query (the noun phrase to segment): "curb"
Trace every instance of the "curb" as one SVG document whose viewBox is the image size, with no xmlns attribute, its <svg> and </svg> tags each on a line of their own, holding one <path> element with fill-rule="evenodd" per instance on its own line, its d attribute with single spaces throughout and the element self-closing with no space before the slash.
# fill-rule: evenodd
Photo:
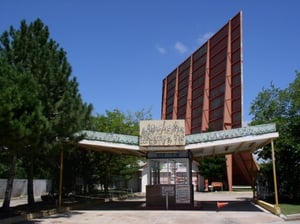
<svg viewBox="0 0 300 224">
<path fill-rule="evenodd" d="M 275 215 L 279 216 L 281 214 L 281 210 L 280 207 L 276 207 L 276 206 L 267 202 L 260 200 L 254 199 L 253 202 L 258 205 L 262 207 Z"/>
<path fill-rule="evenodd" d="M 300 220 L 300 213 L 296 213 L 298 214 L 284 215 L 283 214 L 281 215 L 279 216 L 281 217 L 286 221 L 293 221 Z"/>
<path fill-rule="evenodd" d="M 45 210 L 40 212 L 24 214 L 24 215 L 17 216 L 4 219 L 1 220 L 1 223 L 4 224 L 10 224 L 22 222 L 29 221 L 37 218 L 41 218 L 45 217 L 62 212 L 66 212 L 71 210 L 71 208 L 69 207 L 63 207 L 65 208 L 57 209 Z"/>
<path fill-rule="evenodd" d="M 291 221 L 300 220 L 300 213 L 293 214 L 287 215 L 282 214 L 280 208 L 276 208 L 276 206 L 272 204 L 270 204 L 264 201 L 258 200 L 253 200 L 254 203 L 260 206 L 270 212 L 280 217 L 286 221 Z"/>
<path fill-rule="evenodd" d="M 80 204 L 75 205 L 73 206 L 69 206 L 63 207 L 59 209 L 42 210 L 42 211 L 34 213 L 30 213 L 22 215 L 11 217 L 4 219 L 0 219 L 1 223 L 2 224 L 10 224 L 23 222 L 27 221 L 31 221 L 34 219 L 42 218 L 50 216 L 55 214 L 60 213 L 68 212 L 74 209 L 81 209 L 86 207 L 87 206 L 91 206 L 95 205 L 99 203 L 103 203 L 103 200 L 96 200 L 92 201 L 91 203 L 91 201 Z"/>
</svg>

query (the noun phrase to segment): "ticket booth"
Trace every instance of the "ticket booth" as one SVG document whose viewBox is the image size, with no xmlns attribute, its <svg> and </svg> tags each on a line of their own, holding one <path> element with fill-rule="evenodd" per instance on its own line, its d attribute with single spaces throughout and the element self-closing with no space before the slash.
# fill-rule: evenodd
<svg viewBox="0 0 300 224">
<path fill-rule="evenodd" d="M 147 153 L 148 164 L 149 168 L 148 179 L 146 189 L 146 206 L 168 207 L 181 206 L 189 206 L 193 204 L 192 168 L 191 158 L 191 154 L 188 150 L 184 150 L 185 142 L 185 120 L 163 120 L 159 121 L 140 121 L 140 149 Z"/>
<path fill-rule="evenodd" d="M 158 152 L 151 152 L 147 154 L 148 161 L 149 167 L 148 180 L 148 184 L 146 187 L 146 205 L 149 207 L 153 206 L 164 207 L 168 208 L 171 207 L 177 207 L 188 206 L 193 205 L 193 190 L 191 170 L 191 161 L 190 156 L 188 151 L 179 151 L 174 153 Z"/>
</svg>

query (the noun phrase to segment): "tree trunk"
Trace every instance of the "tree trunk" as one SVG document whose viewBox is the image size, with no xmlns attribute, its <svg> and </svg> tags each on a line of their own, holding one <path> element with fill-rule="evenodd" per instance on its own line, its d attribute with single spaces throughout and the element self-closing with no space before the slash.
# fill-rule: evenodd
<svg viewBox="0 0 300 224">
<path fill-rule="evenodd" d="M 84 179 L 83 183 L 84 189 L 84 194 L 86 195 L 88 193 L 88 189 L 86 181 Z"/>
<path fill-rule="evenodd" d="M 33 205 L 35 202 L 34 198 L 34 194 L 33 177 L 34 175 L 33 174 L 34 170 L 33 161 L 30 161 L 28 165 L 29 165 L 28 169 L 27 170 L 27 176 L 28 180 L 27 185 L 28 205 Z"/>
<path fill-rule="evenodd" d="M 17 157 L 15 153 L 13 152 L 11 156 L 11 158 L 9 170 L 9 176 L 8 176 L 6 189 L 3 203 L 2 207 L 3 211 L 5 211 L 9 210 L 10 206 L 11 197 L 13 188 L 13 183 L 15 175 L 16 169 L 16 163 Z"/>
<path fill-rule="evenodd" d="M 105 174 L 104 181 L 105 179 L 104 184 L 104 192 L 107 197 L 108 195 L 108 189 L 109 177 L 109 173 L 107 163 L 105 169 L 106 173 L 105 171 L 104 176 Z"/>
<path fill-rule="evenodd" d="M 108 196 L 108 192 L 109 180 L 109 176 L 110 162 L 112 158 L 112 154 L 107 154 L 106 157 L 105 168 L 105 172 L 104 176 L 105 174 L 104 181 L 105 179 L 104 184 L 104 191 L 106 196 Z"/>
</svg>

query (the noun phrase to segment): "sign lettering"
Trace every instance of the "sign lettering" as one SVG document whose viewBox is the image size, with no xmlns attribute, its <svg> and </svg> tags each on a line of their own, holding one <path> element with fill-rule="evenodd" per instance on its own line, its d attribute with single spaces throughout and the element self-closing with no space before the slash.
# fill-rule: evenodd
<svg viewBox="0 0 300 224">
<path fill-rule="evenodd" d="M 172 146 L 185 145 L 185 124 L 184 120 L 149 120 L 147 121 L 141 121 L 140 124 L 140 145 L 143 146 Z"/>
</svg>

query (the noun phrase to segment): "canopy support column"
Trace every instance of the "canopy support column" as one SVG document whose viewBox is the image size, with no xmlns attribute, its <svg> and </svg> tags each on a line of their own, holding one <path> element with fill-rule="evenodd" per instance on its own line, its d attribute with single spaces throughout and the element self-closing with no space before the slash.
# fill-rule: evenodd
<svg viewBox="0 0 300 224">
<path fill-rule="evenodd" d="M 227 173 L 228 189 L 230 191 L 232 191 L 232 154 L 229 154 L 225 156 L 226 158 L 226 163 Z"/>
<path fill-rule="evenodd" d="M 279 214 L 280 214 L 280 209 L 278 201 L 278 195 L 277 184 L 276 171 L 275 154 L 274 145 L 274 141 L 275 140 L 271 139 L 272 154 L 273 170 L 273 175 L 274 185 L 275 201 L 275 205 L 276 213 Z"/>
</svg>

